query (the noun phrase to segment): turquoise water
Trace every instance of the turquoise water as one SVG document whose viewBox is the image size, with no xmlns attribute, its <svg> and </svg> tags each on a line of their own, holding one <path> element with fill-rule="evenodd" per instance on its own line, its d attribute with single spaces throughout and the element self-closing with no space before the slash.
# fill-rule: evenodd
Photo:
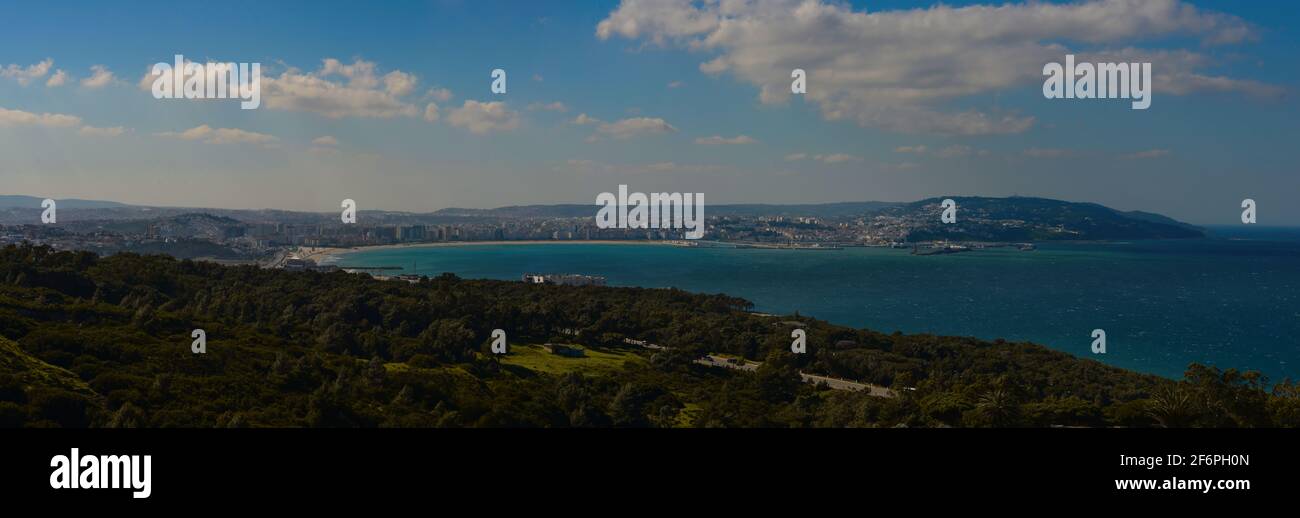
<svg viewBox="0 0 1300 518">
<path fill-rule="evenodd" d="M 675 287 L 696 292 L 729 294 L 753 301 L 757 311 L 784 314 L 799 312 L 839 324 L 883 330 L 1030 341 L 1127 368 L 1178 378 L 1189 362 L 1262 371 L 1274 380 L 1300 377 L 1300 231 L 1259 232 L 1248 235 L 1252 240 L 1217 239 L 1090 244 L 1047 244 L 1032 252 L 998 249 L 939 256 L 911 256 L 906 249 L 850 248 L 839 251 L 704 249 L 642 244 L 565 244 L 497 245 L 365 250 L 346 255 L 341 265 L 402 266 L 408 274 L 416 262 L 420 274 L 454 273 L 462 277 L 518 280 L 522 273 L 576 273 L 606 276 L 612 286 Z M 1092 355 L 1090 332 L 1099 327 L 1107 332 L 1107 355 Z"/>
</svg>

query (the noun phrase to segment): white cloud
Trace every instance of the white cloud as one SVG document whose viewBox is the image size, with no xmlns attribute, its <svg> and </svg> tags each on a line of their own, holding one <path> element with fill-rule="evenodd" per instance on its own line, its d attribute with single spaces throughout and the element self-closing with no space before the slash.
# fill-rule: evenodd
<svg viewBox="0 0 1300 518">
<path fill-rule="evenodd" d="M 841 153 L 835 153 L 837 154 L 819 155 L 815 155 L 812 159 L 828 164 L 837 164 L 853 162 L 862 162 L 863 158 L 852 155 Z"/>
<path fill-rule="evenodd" d="M 413 75 L 399 71 L 394 71 L 385 75 L 383 78 L 385 89 L 389 94 L 400 97 L 407 95 L 412 92 L 415 88 L 417 80 Z"/>
<path fill-rule="evenodd" d="M 345 64 L 334 58 L 327 58 L 322 61 L 322 66 L 317 75 L 324 77 L 329 76 L 340 76 L 346 78 L 350 86 L 366 89 L 376 88 L 380 82 L 376 75 L 376 64 L 358 59 L 351 64 Z"/>
<path fill-rule="evenodd" d="M 126 133 L 127 129 L 122 126 L 102 128 L 82 124 L 82 118 L 72 115 L 49 113 L 35 113 L 18 110 L 11 110 L 0 107 L 0 127 L 35 126 L 49 128 L 70 128 L 80 126 L 78 133 L 83 136 L 94 137 L 116 137 Z"/>
<path fill-rule="evenodd" d="M 254 144 L 272 148 L 279 139 L 271 135 L 230 128 L 212 128 L 205 124 L 179 133 L 171 132 L 158 133 L 157 136 L 161 137 L 203 142 L 209 144 Z"/>
<path fill-rule="evenodd" d="M 13 126 L 28 125 L 54 128 L 61 127 L 73 127 L 81 124 L 81 119 L 75 116 L 62 114 L 42 113 L 38 114 L 19 110 L 10 110 L 0 107 L 0 126 Z"/>
<path fill-rule="evenodd" d="M 923 145 L 918 145 L 916 146 L 904 146 L 895 148 L 895 153 L 912 154 L 924 154 L 927 150 L 927 146 Z"/>
<path fill-rule="evenodd" d="M 333 58 L 326 58 L 317 72 L 303 73 L 292 67 L 277 77 L 263 77 L 261 87 L 266 107 L 270 109 L 316 113 L 328 118 L 353 117 L 374 118 L 415 117 L 422 112 L 416 105 L 403 101 L 402 97 L 412 92 L 419 81 L 413 75 L 400 71 L 393 71 L 378 77 L 375 63 L 357 59 L 351 64 L 344 64 Z"/>
<path fill-rule="evenodd" d="M 453 96 L 453 92 L 446 88 L 433 88 L 426 93 L 426 97 L 430 98 L 438 102 L 448 102 Z"/>
<path fill-rule="evenodd" d="M 677 129 L 661 118 L 635 117 L 620 120 L 612 123 L 601 123 L 597 126 L 596 133 L 588 140 L 595 140 L 602 136 L 606 136 L 616 139 L 627 139 L 642 136 L 654 135 L 677 132 Z"/>
<path fill-rule="evenodd" d="M 862 162 L 863 158 L 853 155 L 842 153 L 809 155 L 805 153 L 795 153 L 786 155 L 785 160 L 792 162 L 810 159 L 827 164 L 840 164 L 854 162 Z"/>
<path fill-rule="evenodd" d="M 440 113 L 439 106 L 435 103 L 431 102 L 426 105 L 423 117 L 426 121 L 431 122 L 436 122 L 440 117 Z"/>
<path fill-rule="evenodd" d="M 1253 40 L 1255 29 L 1237 17 L 1204 10 L 1177 0 L 1096 0 L 1067 3 L 1033 2 L 1001 5 L 935 6 L 930 8 L 859 12 L 846 2 L 825 3 L 819 0 L 697 1 L 685 0 L 625 0 L 595 28 L 599 39 L 621 37 L 654 45 L 684 48 L 713 56 L 699 68 L 710 74 L 728 73 L 757 87 L 761 103 L 781 103 L 790 99 L 791 70 L 801 68 L 808 72 L 807 100 L 817 105 L 826 120 L 850 120 L 862 125 L 896 132 L 965 135 L 1020 133 L 1036 123 L 1033 117 L 987 109 L 952 109 L 951 101 L 1041 83 L 1042 66 L 1072 52 L 1083 56 L 1158 38 L 1199 39 L 1204 46 Z M 1179 83 L 1169 93 L 1228 90 L 1256 95 L 1273 93 L 1273 88 L 1261 83 L 1218 77 L 1197 72 L 1211 64 L 1203 55 L 1182 51 L 1194 59 L 1168 63 L 1157 60 L 1172 53 L 1145 52 L 1153 57 L 1158 96 L 1161 84 Z"/>
<path fill-rule="evenodd" d="M 672 89 L 676 89 L 685 86 L 685 83 L 681 81 L 673 81 L 667 84 L 667 88 Z"/>
<path fill-rule="evenodd" d="M 44 77 L 50 70 L 54 63 L 52 59 L 48 58 L 38 63 L 24 67 L 14 64 L 10 64 L 0 69 L 0 77 L 15 79 L 20 85 L 25 86 L 29 84 L 33 81 Z"/>
<path fill-rule="evenodd" d="M 322 136 L 316 138 L 312 140 L 312 144 L 318 146 L 337 146 L 339 142 L 336 137 L 330 136 Z"/>
<path fill-rule="evenodd" d="M 704 137 L 695 139 L 696 145 L 743 145 L 756 143 L 758 141 L 746 135 L 739 135 L 739 136 L 728 138 L 720 136 L 716 136 Z"/>
<path fill-rule="evenodd" d="M 115 78 L 114 74 L 104 65 L 93 65 L 91 68 L 92 72 L 91 76 L 84 79 L 80 83 L 82 87 L 93 89 L 101 88 L 109 85 L 114 82 Z"/>
<path fill-rule="evenodd" d="M 568 107 L 562 102 L 557 101 L 549 103 L 542 103 L 538 102 L 532 103 L 527 106 L 528 110 L 533 111 L 542 110 L 546 111 L 559 112 L 563 113 L 568 111 Z"/>
<path fill-rule="evenodd" d="M 119 126 L 102 128 L 90 126 L 84 126 L 79 129 L 79 134 L 83 136 L 109 138 L 121 136 L 126 132 L 126 128 Z"/>
<path fill-rule="evenodd" d="M 52 74 L 46 82 L 46 86 L 51 88 L 56 87 L 63 86 L 69 78 L 66 72 L 61 69 Z"/>
<path fill-rule="evenodd" d="M 577 125 L 582 125 L 599 124 L 601 121 L 598 119 L 591 117 L 584 113 L 581 113 L 572 120 L 571 123 Z"/>
<path fill-rule="evenodd" d="M 519 126 L 520 120 L 517 112 L 510 110 L 504 102 L 489 102 L 483 103 L 468 99 L 460 108 L 452 109 L 447 119 L 448 123 L 452 126 L 466 129 L 472 133 L 480 135 L 498 131 L 507 131 L 515 129 Z"/>
</svg>

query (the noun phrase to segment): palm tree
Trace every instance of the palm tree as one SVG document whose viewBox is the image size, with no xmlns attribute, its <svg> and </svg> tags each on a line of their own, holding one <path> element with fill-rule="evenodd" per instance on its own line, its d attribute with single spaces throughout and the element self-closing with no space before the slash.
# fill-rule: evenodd
<svg viewBox="0 0 1300 518">
<path fill-rule="evenodd" d="M 1194 416 L 1193 403 L 1190 395 L 1184 390 L 1174 385 L 1170 385 L 1156 392 L 1147 403 L 1146 413 L 1151 417 L 1163 428 L 1179 428 L 1189 426 Z"/>
<path fill-rule="evenodd" d="M 990 390 L 979 397 L 976 406 L 977 410 L 988 418 L 992 426 L 999 427 L 1007 426 L 1013 423 L 1017 413 L 1018 407 L 1009 393 L 999 388 Z"/>
</svg>

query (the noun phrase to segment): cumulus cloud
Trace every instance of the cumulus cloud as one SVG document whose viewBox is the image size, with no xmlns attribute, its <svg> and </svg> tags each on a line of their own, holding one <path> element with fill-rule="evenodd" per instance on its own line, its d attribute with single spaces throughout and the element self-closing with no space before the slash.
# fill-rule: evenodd
<svg viewBox="0 0 1300 518">
<path fill-rule="evenodd" d="M 852 155 L 840 153 L 835 154 L 821 155 L 815 155 L 812 159 L 828 164 L 837 164 L 853 162 L 862 162 L 863 158 Z"/>
<path fill-rule="evenodd" d="M 113 83 L 115 79 L 114 75 L 105 65 L 94 65 L 90 68 L 92 72 L 91 76 L 84 79 L 80 83 L 82 87 L 93 89 L 101 88 L 109 85 Z"/>
<path fill-rule="evenodd" d="M 453 96 L 453 92 L 446 88 L 433 88 L 426 93 L 426 97 L 438 102 L 448 102 Z"/>
<path fill-rule="evenodd" d="M 415 88 L 417 80 L 413 75 L 399 71 L 394 71 L 387 74 L 383 77 L 385 91 L 392 95 L 400 97 L 407 95 L 412 92 Z"/>
<path fill-rule="evenodd" d="M 68 81 L 68 75 L 61 68 L 53 73 L 46 82 L 46 86 L 52 88 L 62 86 Z"/>
<path fill-rule="evenodd" d="M 121 136 L 126 132 L 125 128 L 120 126 L 114 127 L 104 127 L 104 128 L 89 126 L 82 126 L 78 133 L 83 136 L 109 138 Z"/>
<path fill-rule="evenodd" d="M 198 141 L 209 144 L 254 144 L 272 148 L 280 139 L 271 135 L 231 128 L 212 128 L 205 124 L 178 133 L 174 132 L 157 133 L 157 136 L 167 138 L 175 138 L 183 140 Z"/>
<path fill-rule="evenodd" d="M 48 73 L 51 66 L 55 66 L 55 60 L 48 59 L 48 58 L 34 64 L 25 66 L 17 65 L 5 65 L 4 68 L 0 68 L 0 77 L 8 78 L 18 82 L 18 85 L 26 86 L 37 79 L 43 78 Z"/>
<path fill-rule="evenodd" d="M 758 141 L 746 135 L 741 135 L 729 138 L 718 136 L 703 137 L 695 139 L 695 143 L 699 145 L 709 145 L 713 146 L 722 145 L 743 145 L 756 143 Z"/>
<path fill-rule="evenodd" d="M 804 153 L 787 154 L 785 159 L 792 162 L 808 159 L 832 165 L 837 164 L 861 162 L 865 159 L 857 156 L 843 153 L 823 154 L 817 154 L 811 155 Z"/>
<path fill-rule="evenodd" d="M 1257 98 L 1275 99 L 1285 94 L 1285 88 L 1252 80 L 1231 78 L 1220 75 L 1213 75 L 1203 72 L 1213 65 L 1210 58 L 1202 54 L 1183 50 L 1161 50 L 1151 51 L 1129 47 L 1120 50 L 1085 53 L 1080 59 L 1092 62 L 1148 62 L 1153 63 L 1153 81 L 1155 94 L 1187 95 L 1197 93 L 1238 93 Z"/>
<path fill-rule="evenodd" d="M 10 110 L 0 107 L 0 126 L 38 126 L 52 128 L 77 126 L 81 124 L 81 118 L 71 115 L 47 113 L 34 113 L 18 110 Z"/>
<path fill-rule="evenodd" d="M 805 153 L 795 153 L 786 155 L 785 159 L 792 162 L 808 159 L 828 164 L 837 164 L 851 162 L 860 162 L 864 160 L 856 156 L 842 153 L 828 154 L 816 154 L 812 155 Z"/>
<path fill-rule="evenodd" d="M 35 64 L 29 65 L 25 67 L 14 64 L 10 64 L 0 69 L 0 77 L 16 80 L 20 85 L 25 86 L 45 76 L 50 70 L 54 63 L 52 59 L 47 58 Z"/>
<path fill-rule="evenodd" d="M 567 111 L 568 107 L 563 102 L 555 101 L 556 102 L 547 103 L 535 102 L 528 105 L 527 109 L 531 111 L 536 111 L 540 110 L 545 111 L 560 112 L 562 113 Z"/>
<path fill-rule="evenodd" d="M 78 134 L 91 137 L 117 137 L 128 131 L 126 128 L 118 126 L 105 128 L 83 125 L 80 117 L 71 115 L 51 113 L 35 113 L 18 110 L 11 110 L 0 107 L 0 127 L 34 126 L 48 128 L 70 128 L 80 126 Z"/>
<path fill-rule="evenodd" d="M 958 135 L 1023 133 L 1035 123 L 1034 117 L 988 109 L 952 109 L 952 101 L 1042 82 L 1041 68 L 1071 52 L 1085 58 L 1127 48 L 1130 54 L 1145 54 L 1155 64 L 1157 96 L 1163 83 L 1172 95 L 1204 91 L 1237 91 L 1259 96 L 1275 93 L 1269 85 L 1203 73 L 1212 63 L 1205 56 L 1189 51 L 1142 51 L 1128 46 L 1157 38 L 1197 39 L 1203 46 L 1247 42 L 1257 37 L 1253 28 L 1238 17 L 1204 10 L 1178 0 L 1096 0 L 1067 3 L 1029 2 L 1023 4 L 951 6 L 869 12 L 857 10 L 847 3 L 816 0 L 693 1 L 689 0 L 625 0 L 595 27 L 599 39 L 624 38 L 657 46 L 683 48 L 711 56 L 699 69 L 710 74 L 728 73 L 758 88 L 761 103 L 783 103 L 790 98 L 791 70 L 798 68 L 808 71 L 807 97 L 828 120 L 847 120 L 895 132 Z M 1180 53 L 1183 59 L 1169 64 L 1158 59 Z"/>
<path fill-rule="evenodd" d="M 598 119 L 591 117 L 584 113 L 581 113 L 572 120 L 571 123 L 577 125 L 584 125 L 599 124 L 601 121 Z"/>
<path fill-rule="evenodd" d="M 332 58 L 326 58 L 318 71 L 305 73 L 291 67 L 276 77 L 263 77 L 261 88 L 266 107 L 270 109 L 315 113 L 333 119 L 349 117 L 374 118 L 414 117 L 421 114 L 419 107 L 402 99 L 413 91 L 419 82 L 414 75 L 396 70 L 379 76 L 376 64 L 358 59 L 349 65 Z"/>
<path fill-rule="evenodd" d="M 504 102 L 480 102 L 472 100 L 466 100 L 461 108 L 452 109 L 446 121 L 454 127 L 462 128 L 479 135 L 495 132 L 512 130 L 518 127 L 520 122 L 518 113 L 509 109 Z"/>
<path fill-rule="evenodd" d="M 678 130 L 661 118 L 635 117 L 624 119 L 610 123 L 599 123 L 596 129 L 596 133 L 588 140 L 596 140 L 603 135 L 616 139 L 627 139 L 637 137 L 677 132 Z"/>
<path fill-rule="evenodd" d="M 431 102 L 426 105 L 423 117 L 427 122 L 436 122 L 440 117 L 440 111 L 439 106 L 435 103 Z"/>
</svg>

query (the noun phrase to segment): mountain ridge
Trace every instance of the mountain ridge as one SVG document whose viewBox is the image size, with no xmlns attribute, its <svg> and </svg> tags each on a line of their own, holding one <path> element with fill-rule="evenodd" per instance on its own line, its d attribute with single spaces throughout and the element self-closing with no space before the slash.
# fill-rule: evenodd
<svg viewBox="0 0 1300 518">
<path fill-rule="evenodd" d="M 910 202 L 888 202 L 872 201 L 801 204 L 723 204 L 706 206 L 707 217 L 807 217 L 836 220 L 896 218 L 908 220 L 911 229 L 909 240 L 1006 241 L 1171 238 L 1204 237 L 1205 229 L 1160 214 L 1144 211 L 1123 211 L 1092 202 L 1077 202 L 1035 197 L 1001 197 L 951 196 L 958 206 L 959 222 L 955 225 L 940 225 L 941 197 L 932 197 Z M 81 221 L 191 218 L 198 214 L 209 214 L 226 221 L 258 222 L 317 223 L 338 218 L 333 212 L 305 212 L 268 209 L 223 209 L 137 206 L 108 201 L 78 200 L 60 200 L 60 220 Z M 594 216 L 596 204 L 536 204 L 506 206 L 488 209 L 446 208 L 428 212 L 361 210 L 379 225 L 407 224 L 482 223 L 511 219 L 586 218 Z M 40 198 L 17 195 L 0 195 L 0 222 L 13 223 L 28 221 L 40 211 Z"/>
</svg>

